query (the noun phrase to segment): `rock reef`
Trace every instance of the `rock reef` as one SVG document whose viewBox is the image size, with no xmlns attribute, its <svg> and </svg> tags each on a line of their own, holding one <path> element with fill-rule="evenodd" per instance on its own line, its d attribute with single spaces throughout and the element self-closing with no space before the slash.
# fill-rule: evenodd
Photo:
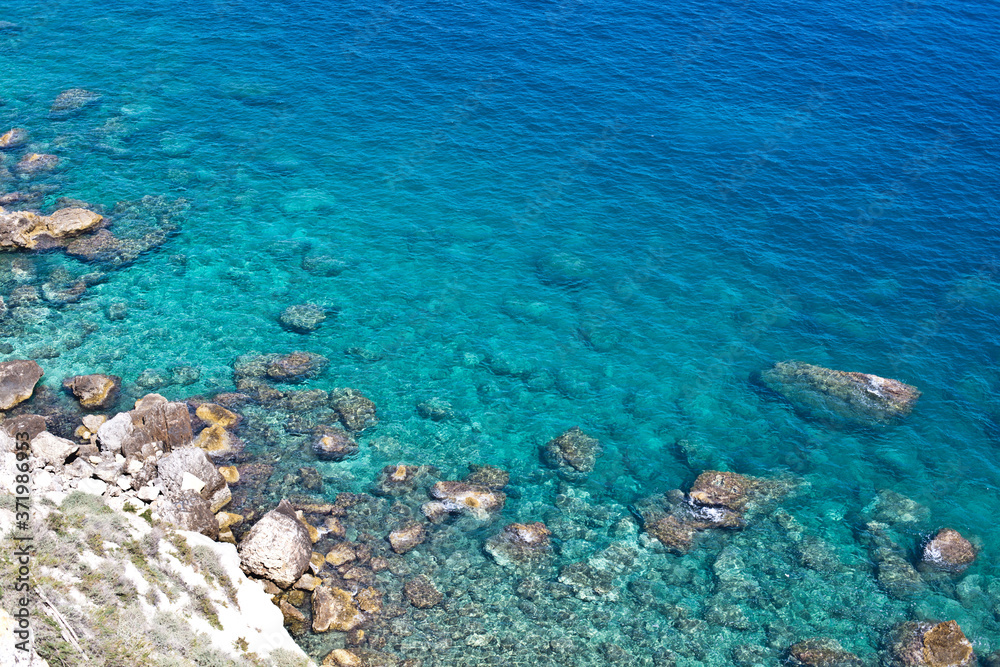
<svg viewBox="0 0 1000 667">
<path fill-rule="evenodd" d="M 761 374 L 760 378 L 763 384 L 789 401 L 797 408 L 811 416 L 839 421 L 886 424 L 891 423 L 909 414 L 920 395 L 917 388 L 899 381 L 868 374 L 834 370 L 800 362 L 780 362 Z"/>
</svg>

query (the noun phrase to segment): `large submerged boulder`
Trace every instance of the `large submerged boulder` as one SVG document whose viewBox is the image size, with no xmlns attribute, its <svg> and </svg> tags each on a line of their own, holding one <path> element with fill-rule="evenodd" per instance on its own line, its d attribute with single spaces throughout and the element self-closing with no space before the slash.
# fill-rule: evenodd
<svg viewBox="0 0 1000 667">
<path fill-rule="evenodd" d="M 359 451 L 358 443 L 344 429 L 321 426 L 316 429 L 312 446 L 313 451 L 319 459 L 326 460 L 340 461 L 355 454 Z"/>
<path fill-rule="evenodd" d="M 920 391 L 915 387 L 896 380 L 863 373 L 840 371 L 799 362 L 780 362 L 761 374 L 760 378 L 764 385 L 788 400 L 798 409 L 808 415 L 837 422 L 873 423 L 880 424 L 891 423 L 909 414 L 920 395 Z"/>
<path fill-rule="evenodd" d="M 16 128 L 16 127 L 0 135 L 0 150 L 4 150 L 16 148 L 23 146 L 27 142 L 29 135 L 28 131 L 22 128 Z"/>
<path fill-rule="evenodd" d="M 499 565 L 506 567 L 529 566 L 536 565 L 546 560 L 551 553 L 550 531 L 541 521 L 526 524 L 518 523 L 509 524 L 498 534 L 486 541 L 485 549 Z"/>
<path fill-rule="evenodd" d="M 354 432 L 359 432 L 378 423 L 375 403 L 365 396 L 361 392 L 351 388 L 334 389 L 330 395 L 330 405 L 336 411 L 341 422 L 347 430 Z"/>
<path fill-rule="evenodd" d="M 902 624 L 895 629 L 890 640 L 891 667 L 968 667 L 978 663 L 971 643 L 966 637 L 955 620 L 936 624 L 927 622 L 909 622 Z"/>
<path fill-rule="evenodd" d="M 574 427 L 550 441 L 544 448 L 544 455 L 547 461 L 558 471 L 560 475 L 568 479 L 578 480 L 583 478 L 594 469 L 597 457 L 602 449 L 598 440 L 586 434 L 578 427 Z"/>
<path fill-rule="evenodd" d="M 56 117 L 64 116 L 72 113 L 98 102 L 102 96 L 98 93 L 78 88 L 73 88 L 62 91 L 54 100 L 50 108 L 50 114 Z"/>
<path fill-rule="evenodd" d="M 268 579 L 284 589 L 294 584 L 308 568 L 312 551 L 312 544 L 308 529 L 297 517 L 294 509 L 287 500 L 282 500 L 278 507 L 264 515 L 252 528 L 239 544 L 239 551 L 242 569 L 249 574 Z"/>
<path fill-rule="evenodd" d="M 974 546 L 956 530 L 948 528 L 943 528 L 931 539 L 924 546 L 921 562 L 926 568 L 952 573 L 963 573 L 975 559 L 977 554 Z"/>
</svg>

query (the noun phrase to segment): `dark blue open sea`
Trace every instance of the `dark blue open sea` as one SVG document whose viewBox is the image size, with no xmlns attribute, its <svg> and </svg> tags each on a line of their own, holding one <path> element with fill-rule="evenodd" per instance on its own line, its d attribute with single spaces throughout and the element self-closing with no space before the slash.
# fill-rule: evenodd
<svg viewBox="0 0 1000 667">
<path fill-rule="evenodd" d="M 27 147 L 0 153 L 0 193 L 31 192 L 46 213 L 64 196 L 113 210 L 116 203 L 158 197 L 140 223 L 166 230 L 165 241 L 114 267 L 56 253 L 0 253 L 0 294 L 7 300 L 0 359 L 35 358 L 54 392 L 71 373 L 106 372 L 124 377 L 122 408 L 149 390 L 176 399 L 234 391 L 233 363 L 239 355 L 306 350 L 329 358 L 328 368 L 304 388 L 354 387 L 377 403 L 380 424 L 359 436 L 360 455 L 343 462 L 315 462 L 295 429 L 251 418 L 242 433 L 249 455 L 279 462 L 267 494 L 307 493 L 291 480 L 302 465 L 320 470 L 326 495 L 368 491 L 383 465 L 436 465 L 442 479 L 462 479 L 469 463 L 498 465 L 512 474 L 504 514 L 488 525 L 456 520 L 401 560 L 432 577 L 447 602 L 375 625 L 378 651 L 435 665 L 774 665 L 792 642 L 831 637 L 872 665 L 880 658 L 892 626 L 908 620 L 956 620 L 982 657 L 1000 648 L 1000 201 L 1000 63 L 996 3 L 881 0 L 816 3 L 746 0 L 477 2 L 268 0 L 0 0 L 0 133 L 19 126 L 31 132 Z M 635 503 L 689 484 L 708 468 L 796 481 L 797 489 L 743 530 L 714 536 L 686 556 L 669 553 L 643 531 Z M 880 375 L 916 385 L 923 393 L 911 416 L 890 426 L 848 427 L 808 416 L 760 387 L 756 374 L 785 359 Z M 981 555 L 962 576 L 917 575 L 904 593 L 892 586 L 871 522 L 882 522 L 903 561 L 916 564 L 925 537 L 947 525 L 973 540 Z M 531 576 L 499 567 L 482 546 L 508 522 L 538 520 L 553 530 L 553 563 Z M 545 442 L 576 425 L 603 443 L 596 469 L 583 481 L 563 481 L 539 456 Z M 295 333 L 278 324 L 284 308 L 309 302 L 326 309 L 327 318 L 313 333 Z M 18 175 L 13 166 L 28 151 L 59 155 L 58 170 L 35 176 Z M 72 87 L 102 96 L 74 113 L 50 114 L 53 98 Z M 299 638 L 317 660 L 346 637 L 334 632 Z M 42 286 L 67 283 L 98 270 L 76 302 Z M 583 561 L 603 584 L 580 588 L 563 569 Z M 403 602 L 394 576 L 385 570 L 380 585 Z M 24 285 L 38 286 L 40 301 L 18 299 Z M 448 408 L 427 419 L 426 401 Z"/>
</svg>

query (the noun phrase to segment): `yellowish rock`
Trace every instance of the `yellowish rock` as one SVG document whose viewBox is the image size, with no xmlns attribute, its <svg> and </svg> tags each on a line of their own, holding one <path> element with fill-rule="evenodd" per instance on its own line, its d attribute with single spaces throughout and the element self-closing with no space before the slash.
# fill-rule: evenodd
<svg viewBox="0 0 1000 667">
<path fill-rule="evenodd" d="M 220 473 L 227 483 L 231 485 L 239 482 L 240 476 L 236 466 L 220 466 L 218 469 Z"/>
<path fill-rule="evenodd" d="M 361 667 L 363 663 L 362 659 L 358 656 L 350 651 L 345 649 L 335 649 L 325 657 L 322 663 L 322 667 Z"/>
<path fill-rule="evenodd" d="M 312 627 L 314 632 L 324 632 L 331 630 L 346 632 L 358 627 L 364 620 L 364 616 L 355 605 L 350 592 L 339 588 L 324 586 L 315 589 L 312 594 L 313 622 Z"/>
<path fill-rule="evenodd" d="M 211 403 L 203 403 L 196 408 L 196 415 L 206 423 L 228 429 L 236 425 L 240 419 L 238 415 L 221 406 Z"/>
<path fill-rule="evenodd" d="M 324 555 L 317 552 L 313 552 L 310 559 L 310 568 L 314 574 L 318 574 L 325 566 L 326 562 Z"/>
<path fill-rule="evenodd" d="M 231 531 L 227 531 L 223 532 L 220 532 L 218 541 L 222 542 L 226 542 L 231 544 L 236 545 L 236 541 L 234 536 Z"/>
<path fill-rule="evenodd" d="M 337 567 L 345 563 L 356 559 L 356 555 L 353 550 L 347 545 L 342 543 L 333 547 L 327 554 L 325 558 L 326 562 L 335 567 Z"/>
<path fill-rule="evenodd" d="M 306 572 L 293 586 L 293 588 L 305 591 L 312 591 L 317 587 L 322 584 L 322 579 L 314 576 Z"/>
<path fill-rule="evenodd" d="M 340 521 L 337 517 L 329 517 L 325 520 L 324 525 L 328 534 L 336 538 L 343 538 L 346 534 L 346 530 Z"/>
<path fill-rule="evenodd" d="M 213 425 L 203 429 L 194 442 L 194 445 L 212 453 L 221 453 L 233 451 L 235 443 L 234 437 L 222 427 L 218 425 Z"/>
<path fill-rule="evenodd" d="M 0 149 L 4 149 L 17 148 L 27 142 L 28 136 L 28 131 L 22 128 L 12 128 L 12 129 L 0 136 Z"/>
<path fill-rule="evenodd" d="M 227 512 L 219 512 L 216 516 L 217 520 L 218 520 L 220 532 L 229 530 L 234 526 L 238 526 L 242 524 L 244 520 L 243 516 L 239 514 Z"/>
<path fill-rule="evenodd" d="M 318 529 L 309 523 L 305 521 L 301 522 L 304 524 L 308 531 L 311 542 L 314 544 L 318 542 L 320 538 L 320 535 Z"/>
<path fill-rule="evenodd" d="M 284 598 L 287 602 L 295 606 L 301 606 L 306 601 L 305 592 L 299 588 L 285 593 Z"/>
<path fill-rule="evenodd" d="M 24 156 L 15 166 L 15 170 L 25 173 L 36 173 L 54 170 L 58 165 L 60 160 L 57 156 L 49 154 L 31 153 Z"/>
</svg>

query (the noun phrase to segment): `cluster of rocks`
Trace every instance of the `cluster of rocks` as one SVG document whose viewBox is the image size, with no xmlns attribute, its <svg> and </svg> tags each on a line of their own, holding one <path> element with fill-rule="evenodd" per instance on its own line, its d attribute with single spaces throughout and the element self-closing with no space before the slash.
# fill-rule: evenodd
<svg viewBox="0 0 1000 667">
<path fill-rule="evenodd" d="M 810 415 L 837 421 L 885 424 L 895 421 L 909 414 L 920 395 L 920 391 L 915 387 L 896 380 L 863 373 L 840 371 L 800 362 L 778 362 L 771 368 L 763 372 L 760 377 L 763 384 L 788 400 L 799 409 Z"/>
<path fill-rule="evenodd" d="M 890 667 L 967 667 L 978 664 L 972 643 L 966 637 L 955 620 L 937 623 L 923 621 L 902 623 L 893 628 L 886 640 L 886 664 Z M 787 649 L 785 663 L 797 667 L 863 667 L 866 663 L 856 655 L 844 649 L 836 640 L 829 638 L 812 638 L 792 645 Z"/>
<path fill-rule="evenodd" d="M 191 406 L 183 402 L 172 402 L 157 394 L 149 394 L 136 401 L 133 409 L 110 417 L 95 413 L 84 414 L 71 440 L 49 432 L 46 416 L 23 413 L 3 420 L 3 430 L 11 436 L 23 435 L 30 439 L 30 450 L 38 465 L 33 480 L 36 490 L 70 491 L 74 489 L 107 497 L 119 510 L 127 504 L 137 510 L 149 504 L 152 515 L 185 530 L 194 530 L 218 540 L 224 519 L 232 525 L 232 518 L 215 516 L 232 498 L 227 479 L 235 483 L 239 478 L 234 467 L 223 468 L 225 476 L 216 468 L 209 455 L 233 454 L 235 437 L 225 430 L 238 424 L 239 417 L 223 407 L 207 403 L 199 404 L 191 415 Z M 0 363 L 0 405 L 6 411 L 28 400 L 45 371 L 35 362 L 24 359 Z M 113 375 L 95 374 L 66 378 L 62 386 L 75 397 L 85 411 L 105 409 L 115 404 L 122 380 Z M 196 439 L 193 430 L 194 422 L 204 427 Z M 222 536 L 232 542 L 232 534 Z"/>
<path fill-rule="evenodd" d="M 675 489 L 664 495 L 648 499 L 638 504 L 646 531 L 671 551 L 682 554 L 689 552 L 695 545 L 696 534 L 713 529 L 741 529 L 747 525 L 747 516 L 784 494 L 790 489 L 788 482 L 757 478 L 721 471 L 707 471 L 699 475 L 687 494 Z"/>
<path fill-rule="evenodd" d="M 11 249 L 46 249 L 59 246 L 66 247 L 70 243 L 69 239 L 94 230 L 105 220 L 104 216 L 84 208 L 73 207 L 60 209 L 49 215 L 43 215 L 33 211 L 6 211 L 0 208 L 0 248 Z"/>
<path fill-rule="evenodd" d="M 101 207 L 76 200 L 67 200 L 54 212 L 47 214 L 28 208 L 57 187 L 43 178 L 58 168 L 62 162 L 57 155 L 26 150 L 12 167 L 13 174 L 0 159 L 0 182 L 17 179 L 20 189 L 12 192 L 0 192 L 0 250 L 37 251 L 60 248 L 69 254 L 90 261 L 95 261 L 117 266 L 134 261 L 140 254 L 163 243 L 168 235 L 176 226 L 170 219 L 187 207 L 185 200 L 170 200 L 160 197 L 146 197 L 136 201 L 119 202 L 108 215 Z M 99 102 L 102 95 L 83 89 L 75 88 L 60 92 L 51 105 L 49 117 L 54 120 L 63 119 Z M 0 158 L 7 153 L 31 148 L 31 132 L 24 127 L 15 127 L 0 134 Z"/>
<path fill-rule="evenodd" d="M 978 556 L 978 549 L 966 538 L 953 528 L 945 527 L 925 536 L 917 555 L 913 556 L 897 542 L 895 535 L 907 536 L 913 533 L 918 525 L 925 523 L 929 517 L 927 509 L 895 492 L 883 491 L 862 512 L 868 518 L 862 537 L 870 552 L 875 566 L 875 575 L 880 587 L 892 597 L 902 600 L 910 600 L 927 592 L 930 585 L 936 585 L 939 580 L 952 578 L 965 572 Z"/>
</svg>

